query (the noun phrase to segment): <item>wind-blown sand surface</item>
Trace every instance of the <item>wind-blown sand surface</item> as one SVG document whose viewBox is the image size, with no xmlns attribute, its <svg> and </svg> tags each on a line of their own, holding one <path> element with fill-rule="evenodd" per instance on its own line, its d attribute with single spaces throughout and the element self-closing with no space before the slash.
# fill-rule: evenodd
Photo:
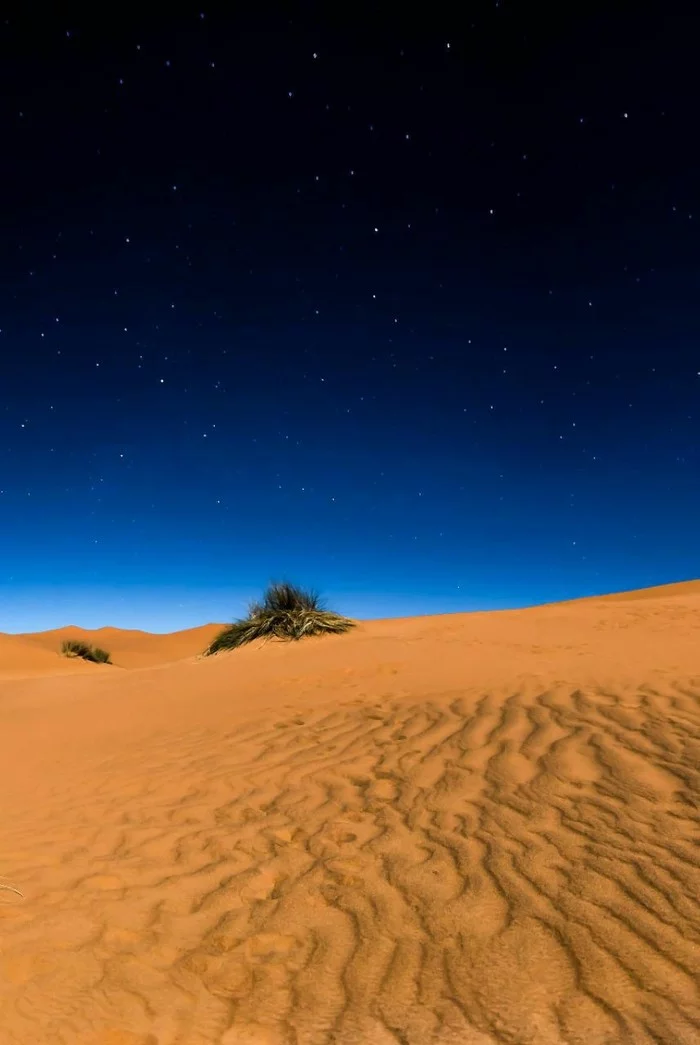
<svg viewBox="0 0 700 1045">
<path fill-rule="evenodd" d="M 123 648 L 144 658 L 166 649 L 170 663 L 121 669 L 57 660 L 52 676 L 39 636 L 0 636 L 2 815 L 0 819 L 0 871 L 23 895 L 0 891 L 0 1016 L 1 1045 L 495 1045 L 697 1045 L 700 1041 L 700 817 L 700 583 L 518 611 L 369 622 L 348 635 L 241 651 L 195 660 L 191 634 L 124 639 Z"/>
<path fill-rule="evenodd" d="M 169 634 L 154 634 L 137 630 L 125 630 L 107 627 L 91 630 L 72 626 L 36 633 L 16 636 L 25 642 L 60 656 L 62 642 L 66 640 L 81 640 L 94 647 L 100 647 L 110 652 L 112 661 L 115 666 L 132 669 L 151 666 L 196 655 L 206 648 L 222 628 L 223 624 L 208 624 L 203 626 Z M 0 650 L 0 677 L 3 670 L 3 658 Z M 32 662 L 27 658 L 24 667 L 31 670 Z"/>
</svg>

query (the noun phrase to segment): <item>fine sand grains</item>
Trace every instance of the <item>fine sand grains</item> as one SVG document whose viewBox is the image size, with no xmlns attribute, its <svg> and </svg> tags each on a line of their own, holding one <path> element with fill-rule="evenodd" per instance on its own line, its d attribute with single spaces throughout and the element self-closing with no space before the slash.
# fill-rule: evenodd
<svg viewBox="0 0 700 1045">
<path fill-rule="evenodd" d="M 541 652 L 529 654 L 533 675 L 508 681 L 507 666 L 487 685 L 470 686 L 464 648 L 461 687 L 408 693 L 405 675 L 386 676 L 374 646 L 360 692 L 324 686 L 324 669 L 313 675 L 314 653 L 270 652 L 286 673 L 274 708 L 249 705 L 233 720 L 223 701 L 235 702 L 237 663 L 250 672 L 256 658 L 219 657 L 210 677 L 227 678 L 231 693 L 199 698 L 193 681 L 210 670 L 202 663 L 163 670 L 146 693 L 156 693 L 158 677 L 190 687 L 158 729 L 126 693 L 121 730 L 106 690 L 103 716 L 84 699 L 64 706 L 76 729 L 61 733 L 59 698 L 19 687 L 6 690 L 13 745 L 40 736 L 25 774 L 5 801 L 0 836 L 2 881 L 22 894 L 0 890 L 0 1041 L 5 1045 L 517 1045 L 696 1045 L 700 1040 L 700 875 L 698 821 L 700 770 L 700 678 L 573 683 L 533 677 Z M 67 756 L 50 762 L 51 734 Z M 441 658 L 427 637 L 420 656 Z M 336 670 L 344 672 L 342 640 L 336 644 Z M 386 687 L 396 677 L 401 697 Z"/>
</svg>

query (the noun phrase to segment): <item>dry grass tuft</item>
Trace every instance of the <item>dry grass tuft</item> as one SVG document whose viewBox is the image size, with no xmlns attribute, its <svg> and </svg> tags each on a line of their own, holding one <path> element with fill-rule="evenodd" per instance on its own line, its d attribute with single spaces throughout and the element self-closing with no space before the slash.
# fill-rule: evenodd
<svg viewBox="0 0 700 1045">
<path fill-rule="evenodd" d="M 98 647 L 92 647 L 87 643 L 77 640 L 64 640 L 62 644 L 62 652 L 64 656 L 71 658 L 79 657 L 90 662 L 110 664 L 110 653 Z"/>
<path fill-rule="evenodd" d="M 248 617 L 234 622 L 217 636 L 205 652 L 205 655 L 212 655 L 223 650 L 234 649 L 259 639 L 297 640 L 314 635 L 343 633 L 355 626 L 355 622 L 323 607 L 319 595 L 312 591 L 307 591 L 287 582 L 271 584 L 264 594 L 262 601 L 253 603 L 250 607 Z"/>
</svg>

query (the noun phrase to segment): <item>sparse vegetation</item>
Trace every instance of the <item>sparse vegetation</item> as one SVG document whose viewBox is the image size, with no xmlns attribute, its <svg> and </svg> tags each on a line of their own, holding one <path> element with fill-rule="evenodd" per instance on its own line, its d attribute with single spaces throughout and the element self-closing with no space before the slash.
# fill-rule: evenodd
<svg viewBox="0 0 700 1045">
<path fill-rule="evenodd" d="M 78 657 L 91 662 L 98 663 L 111 664 L 110 653 L 98 647 L 92 647 L 88 644 L 79 640 L 65 640 L 62 644 L 62 651 L 63 655 L 72 658 Z"/>
<path fill-rule="evenodd" d="M 323 607 L 318 593 L 307 591 L 287 582 L 271 584 L 264 593 L 262 601 L 251 603 L 247 618 L 235 621 L 218 635 L 207 649 L 204 655 L 211 655 L 221 651 L 236 648 L 259 639 L 297 640 L 314 635 L 342 633 L 355 626 L 355 622 Z"/>
<path fill-rule="evenodd" d="M 99 647 L 94 647 L 92 650 L 92 658 L 95 662 L 108 664 L 111 663 L 109 652 Z"/>
</svg>

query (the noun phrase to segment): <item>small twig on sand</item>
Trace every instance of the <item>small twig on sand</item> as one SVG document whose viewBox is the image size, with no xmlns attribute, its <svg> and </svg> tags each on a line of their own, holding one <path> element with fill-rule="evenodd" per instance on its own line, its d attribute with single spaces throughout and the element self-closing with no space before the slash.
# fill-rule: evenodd
<svg viewBox="0 0 700 1045">
<path fill-rule="evenodd" d="M 8 891 L 13 893 L 23 898 L 24 898 L 24 894 L 21 891 L 10 885 L 5 884 L 0 880 L 0 891 Z M 4 878 L 6 876 L 0 876 L 0 879 Z"/>
</svg>

